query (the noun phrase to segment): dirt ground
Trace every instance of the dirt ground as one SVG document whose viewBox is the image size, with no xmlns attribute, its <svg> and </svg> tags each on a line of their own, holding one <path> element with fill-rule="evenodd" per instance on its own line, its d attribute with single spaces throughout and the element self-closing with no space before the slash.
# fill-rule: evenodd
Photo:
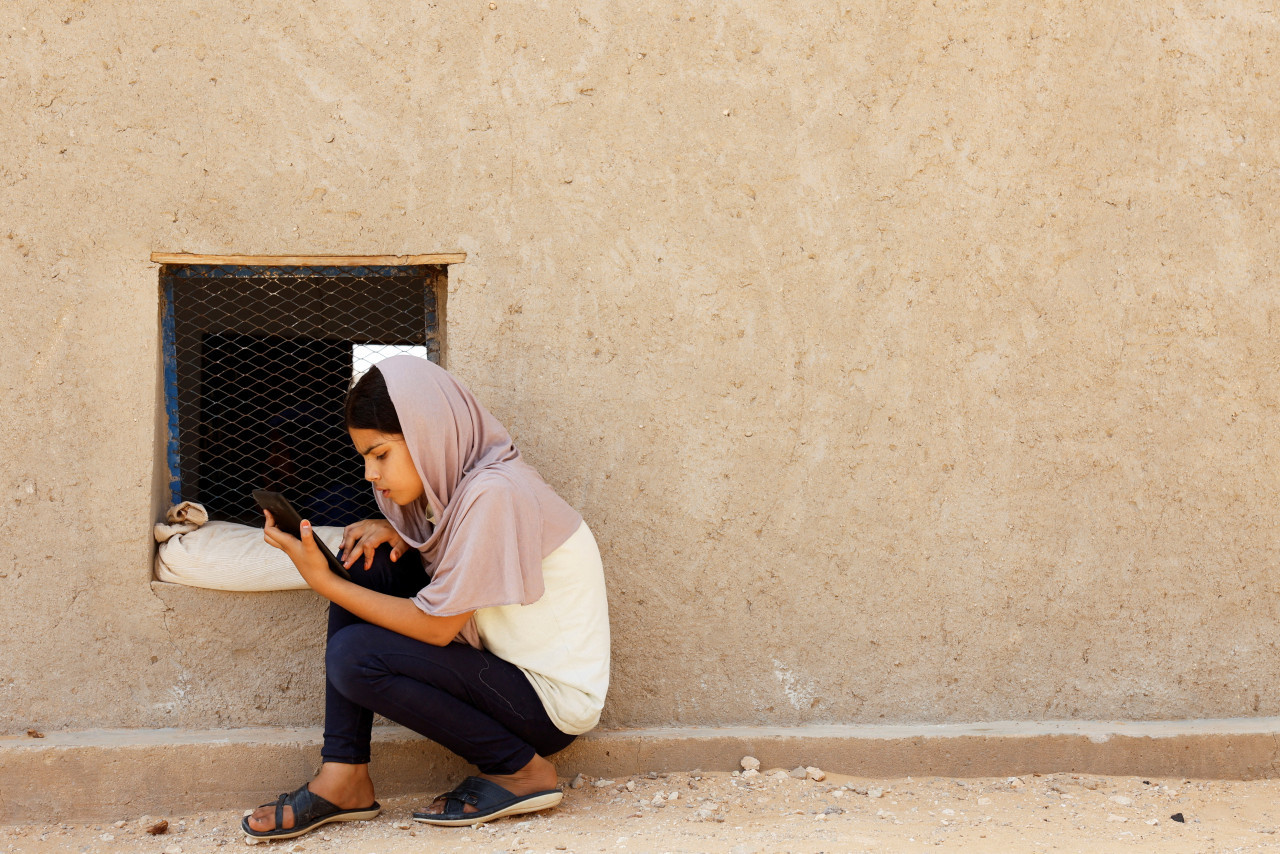
<svg viewBox="0 0 1280 854">
<path fill-rule="evenodd" d="M 441 829 L 413 822 L 410 815 L 426 796 L 384 798 L 382 815 L 374 821 L 331 825 L 295 840 L 272 843 L 263 852 L 394 854 L 413 852 L 548 852 L 725 852 L 729 854 L 872 852 L 912 852 L 944 849 L 983 852 L 1206 852 L 1279 851 L 1280 781 L 1208 781 L 1057 774 L 996 779 L 915 778 L 876 780 L 817 773 L 799 779 L 803 769 L 771 769 L 753 774 L 701 773 L 649 774 L 614 780 L 564 780 L 566 796 L 560 807 L 542 814 L 514 817 L 471 828 Z M 120 816 L 116 822 L 0 827 L 0 852 L 153 852 L 157 854 L 201 854 L 245 845 L 239 810 L 163 816 Z M 164 818 L 170 823 L 164 835 L 148 835 L 144 827 Z"/>
</svg>

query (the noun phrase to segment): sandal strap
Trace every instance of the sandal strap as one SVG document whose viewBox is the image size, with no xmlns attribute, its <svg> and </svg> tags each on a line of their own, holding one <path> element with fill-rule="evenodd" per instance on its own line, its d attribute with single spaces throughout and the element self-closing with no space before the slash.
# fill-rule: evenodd
<svg viewBox="0 0 1280 854">
<path fill-rule="evenodd" d="M 311 791 L 305 783 L 292 793 L 281 793 L 274 803 L 263 804 L 262 806 L 274 806 L 275 830 L 283 830 L 284 807 L 288 806 L 293 809 L 294 829 L 317 818 L 341 811 L 336 805 Z"/>
<path fill-rule="evenodd" d="M 458 814 L 463 812 L 465 803 L 475 807 L 479 800 L 478 796 L 460 786 L 456 789 L 438 796 L 435 801 L 444 800 L 444 814 Z"/>
<path fill-rule="evenodd" d="M 493 802 L 499 802 L 506 801 L 514 797 L 510 791 L 495 783 L 476 776 L 470 776 L 457 786 L 457 790 L 468 794 L 478 799 Z"/>
<path fill-rule="evenodd" d="M 495 784 L 476 776 L 471 776 L 464 779 L 455 789 L 440 796 L 436 799 L 445 798 L 444 815 L 464 815 L 464 804 L 479 808 L 482 800 L 495 801 L 508 800 L 511 796 L 510 792 Z"/>
</svg>

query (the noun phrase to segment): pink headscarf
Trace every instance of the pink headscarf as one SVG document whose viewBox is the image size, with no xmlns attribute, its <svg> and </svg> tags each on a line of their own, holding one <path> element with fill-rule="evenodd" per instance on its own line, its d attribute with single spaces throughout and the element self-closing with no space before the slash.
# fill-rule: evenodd
<svg viewBox="0 0 1280 854">
<path fill-rule="evenodd" d="M 404 354 L 384 360 L 376 366 L 385 381 L 411 457 L 424 486 L 424 497 L 403 508 L 375 494 L 379 507 L 401 537 L 420 551 L 432 580 L 416 597 L 417 603 L 428 615 L 447 616 L 485 607 L 535 603 L 544 593 L 541 560 L 565 542 L 581 525 L 581 516 L 552 490 L 532 467 L 523 461 L 508 432 L 455 377 L 432 362 Z"/>
</svg>

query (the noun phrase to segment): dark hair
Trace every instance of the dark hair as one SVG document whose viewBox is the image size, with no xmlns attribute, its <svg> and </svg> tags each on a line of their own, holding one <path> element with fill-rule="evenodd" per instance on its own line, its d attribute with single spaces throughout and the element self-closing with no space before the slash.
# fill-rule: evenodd
<svg viewBox="0 0 1280 854">
<path fill-rule="evenodd" d="M 389 435 L 399 435 L 403 432 L 393 403 L 390 397 L 384 377 L 378 369 L 374 367 L 368 370 L 349 390 L 345 403 L 345 422 L 347 429 L 371 429 Z"/>
</svg>

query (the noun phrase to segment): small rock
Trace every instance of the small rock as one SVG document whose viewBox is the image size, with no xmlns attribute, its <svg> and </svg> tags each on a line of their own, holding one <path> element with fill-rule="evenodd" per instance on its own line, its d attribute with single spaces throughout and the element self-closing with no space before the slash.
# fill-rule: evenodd
<svg viewBox="0 0 1280 854">
<path fill-rule="evenodd" d="M 665 807 L 666 803 L 666 797 L 662 792 L 658 792 L 653 797 L 650 804 L 655 807 Z"/>
<path fill-rule="evenodd" d="M 981 797 L 977 799 L 977 804 L 981 806 L 986 806 L 991 804 L 992 800 L 987 797 Z"/>
<path fill-rule="evenodd" d="M 876 799 L 883 797 L 883 789 L 878 787 L 872 787 L 867 789 L 867 796 L 871 798 Z"/>
<path fill-rule="evenodd" d="M 680 795 L 679 791 L 673 790 L 667 796 L 667 801 L 673 801 L 679 799 Z"/>
<path fill-rule="evenodd" d="M 830 815 L 835 815 L 842 814 L 845 812 L 842 808 L 834 806 L 828 806 L 824 811 L 825 814 Z"/>
<path fill-rule="evenodd" d="M 172 845 L 163 849 L 162 854 L 182 854 L 183 850 L 180 846 L 176 845 Z"/>
<path fill-rule="evenodd" d="M 1155 818 L 1145 820 L 1145 824 L 1152 826 L 1156 826 L 1159 824 L 1159 820 Z"/>
<path fill-rule="evenodd" d="M 41 732 L 35 729 L 28 729 L 26 733 L 28 737 L 39 739 L 45 738 L 45 735 Z"/>
<path fill-rule="evenodd" d="M 608 779 L 601 780 L 597 780 L 592 783 L 593 786 L 597 788 L 603 788 L 608 786 L 615 785 L 616 781 Z"/>
<path fill-rule="evenodd" d="M 636 788 L 634 781 L 628 780 L 625 785 L 625 789 L 629 792 L 634 792 Z"/>
<path fill-rule="evenodd" d="M 806 779 L 807 775 L 807 769 L 803 766 L 798 766 L 789 772 L 789 776 L 796 779 Z"/>
<path fill-rule="evenodd" d="M 115 838 L 113 834 L 107 833 L 99 835 L 99 839 L 104 842 L 112 842 Z"/>
<path fill-rule="evenodd" d="M 1019 788 L 1023 785 L 1023 781 L 1018 777 L 1010 777 L 1007 781 L 1008 785 L 1012 788 Z"/>
<path fill-rule="evenodd" d="M 257 838 L 249 836 L 245 836 L 244 841 L 246 845 L 258 845 L 261 840 Z"/>
<path fill-rule="evenodd" d="M 580 789 L 586 782 L 584 775 L 582 773 L 578 773 L 569 784 L 571 789 Z"/>
<path fill-rule="evenodd" d="M 755 769 L 748 769 L 743 771 L 741 775 L 742 779 L 752 779 L 760 776 L 759 770 Z"/>
<path fill-rule="evenodd" d="M 296 852 L 304 851 L 305 847 L 301 842 L 292 844 L 288 849 L 289 854 L 296 854 Z"/>
<path fill-rule="evenodd" d="M 125 820 L 119 820 L 114 823 L 113 826 L 118 829 L 123 828 L 128 824 Z"/>
<path fill-rule="evenodd" d="M 165 834 L 169 827 L 168 821 L 164 819 L 149 821 L 143 825 L 147 834 L 158 835 Z"/>
<path fill-rule="evenodd" d="M 411 823 L 403 821 L 399 821 L 401 822 L 397 822 L 393 825 L 395 829 L 402 830 L 408 830 L 413 827 Z"/>
<path fill-rule="evenodd" d="M 740 765 L 743 770 L 748 771 L 753 770 L 758 772 L 760 768 L 760 761 L 754 757 L 748 755 L 743 757 L 740 761 Z"/>
<path fill-rule="evenodd" d="M 1112 802 L 1122 806 L 1127 806 L 1132 805 L 1133 799 L 1122 795 L 1116 795 L 1109 798 Z"/>
<path fill-rule="evenodd" d="M 1185 823 L 1185 819 L 1184 815 L 1180 812 L 1170 815 L 1170 820 L 1180 823 Z"/>
<path fill-rule="evenodd" d="M 827 813 L 819 813 L 814 816 L 814 820 L 820 821 L 824 821 L 827 817 Z"/>
<path fill-rule="evenodd" d="M 811 780 L 817 782 L 821 782 L 826 779 L 826 774 L 819 768 L 811 766 L 805 768 L 806 776 Z"/>
<path fill-rule="evenodd" d="M 700 821 L 724 822 L 725 818 L 723 814 L 709 808 L 704 807 L 696 810 L 691 820 Z"/>
<path fill-rule="evenodd" d="M 322 833 L 320 838 L 324 841 L 331 841 L 332 837 L 327 833 Z M 463 837 L 462 841 L 468 841 L 468 837 Z"/>
<path fill-rule="evenodd" d="M 1127 818 L 1114 814 L 1109 814 L 1107 818 L 1107 822 L 1115 822 L 1122 823 L 1127 822 Z"/>
</svg>

